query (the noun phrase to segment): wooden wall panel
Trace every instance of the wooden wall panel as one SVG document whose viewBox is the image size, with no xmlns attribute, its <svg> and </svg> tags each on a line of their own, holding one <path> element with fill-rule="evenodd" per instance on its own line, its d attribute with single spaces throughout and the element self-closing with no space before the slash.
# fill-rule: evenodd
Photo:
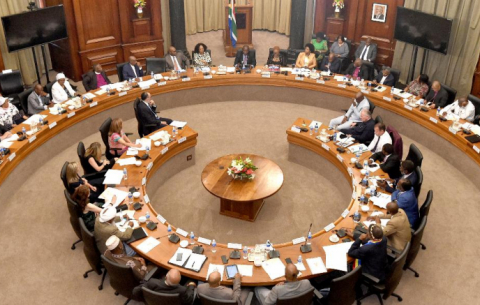
<svg viewBox="0 0 480 305">
<path fill-rule="evenodd" d="M 108 75 L 112 75 L 116 74 L 116 64 L 123 61 L 123 52 L 121 46 L 114 46 L 114 47 L 88 51 L 80 52 L 80 56 L 82 61 L 82 67 L 83 71 L 90 71 L 95 64 L 101 64 L 103 69 L 105 70 Z"/>
<path fill-rule="evenodd" d="M 160 1 L 147 1 L 147 5 L 143 10 L 143 18 L 139 19 L 137 16 L 132 0 L 111 0 L 114 1 L 118 1 L 118 5 L 121 23 L 121 30 L 122 42 L 126 44 L 149 41 L 156 40 L 162 40 L 161 3 Z M 144 28 L 147 27 L 149 28 L 141 30 L 141 35 L 136 35 L 135 29 L 139 30 L 139 26 Z"/>
<path fill-rule="evenodd" d="M 129 56 L 135 56 L 145 71 L 146 65 L 145 59 L 151 57 L 163 57 L 163 39 L 158 41 L 154 41 L 142 43 L 123 45 L 123 55 L 126 61 Z"/>
</svg>

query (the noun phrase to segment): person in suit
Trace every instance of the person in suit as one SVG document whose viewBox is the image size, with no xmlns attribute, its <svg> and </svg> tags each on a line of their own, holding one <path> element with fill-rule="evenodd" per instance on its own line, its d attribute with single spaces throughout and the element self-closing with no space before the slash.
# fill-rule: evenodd
<svg viewBox="0 0 480 305">
<path fill-rule="evenodd" d="M 140 285 L 134 288 L 133 292 L 133 296 L 135 300 L 144 301 L 142 290 L 142 287 L 146 287 L 150 290 L 161 293 L 170 294 L 179 294 L 180 299 L 182 305 L 192 305 L 195 299 L 195 290 L 196 284 L 193 282 L 189 282 L 184 286 L 180 285 L 181 277 L 180 271 L 175 268 L 171 268 L 167 273 L 165 277 L 161 279 L 157 279 L 153 278 L 147 282 Z"/>
<path fill-rule="evenodd" d="M 458 99 L 458 100 L 451 104 L 446 106 L 442 111 L 441 113 L 443 117 L 446 117 L 449 112 L 453 114 L 456 117 L 460 119 L 466 120 L 470 122 L 473 122 L 475 115 L 475 107 L 472 102 L 469 101 L 467 97 L 462 97 Z"/>
<path fill-rule="evenodd" d="M 123 67 L 122 75 L 123 73 L 123 79 L 126 80 L 135 79 L 144 76 L 144 73 L 142 69 L 139 65 L 135 56 L 130 56 L 129 59 L 129 63 L 125 64 Z"/>
<path fill-rule="evenodd" d="M 355 53 L 355 58 L 363 61 L 374 62 L 376 58 L 377 54 L 377 46 L 376 44 L 372 44 L 372 38 L 369 36 L 366 40 L 361 42 Z"/>
<path fill-rule="evenodd" d="M 374 130 L 375 125 L 375 121 L 371 118 L 371 114 L 369 110 L 363 109 L 360 114 L 361 122 L 356 122 L 352 123 L 351 127 L 346 129 L 340 130 L 342 132 L 353 137 L 359 143 L 367 145 L 371 142 L 375 135 Z"/>
<path fill-rule="evenodd" d="M 323 71 L 333 73 L 340 73 L 342 61 L 333 54 L 331 53 L 330 52 L 329 56 L 324 58 L 321 64 L 320 70 Z"/>
<path fill-rule="evenodd" d="M 425 98 L 425 99 L 428 105 L 429 103 L 430 108 L 434 109 L 439 107 L 442 108 L 446 107 L 448 103 L 448 94 L 446 90 L 441 86 L 440 82 L 436 81 L 435 80 L 432 84 L 431 89 Z"/>
<path fill-rule="evenodd" d="M 352 127 L 352 123 L 357 122 L 361 122 L 360 114 L 363 109 L 369 110 L 370 106 L 369 102 L 365 97 L 363 93 L 357 92 L 355 97 L 353 100 L 352 104 L 345 115 L 332 119 L 329 124 L 329 128 L 337 128 L 337 130 L 346 129 Z"/>
<path fill-rule="evenodd" d="M 382 71 L 382 73 L 378 73 L 374 80 L 374 83 L 380 85 L 390 86 L 394 86 L 395 85 L 395 81 L 394 77 L 390 72 L 390 68 L 388 67 L 384 67 Z"/>
<path fill-rule="evenodd" d="M 83 82 L 86 92 L 97 89 L 103 86 L 111 83 L 105 72 L 100 64 L 96 64 L 95 66 L 94 64 L 93 70 L 88 72 L 83 79 Z"/>
<path fill-rule="evenodd" d="M 234 61 L 234 65 L 238 68 L 244 68 L 255 67 L 256 65 L 256 60 L 255 56 L 253 52 L 250 52 L 249 46 L 248 45 L 244 45 L 241 52 L 237 51 L 236 56 Z"/>
<path fill-rule="evenodd" d="M 375 135 L 373 139 L 367 149 L 373 153 L 381 152 L 384 145 L 387 144 L 392 144 L 392 140 L 388 132 L 386 132 L 386 127 L 384 123 L 377 123 L 376 125 L 375 123 L 374 131 Z"/>
<path fill-rule="evenodd" d="M 384 10 L 383 6 L 379 5 L 376 5 L 375 8 L 374 15 L 374 19 L 384 21 L 385 19 Z"/>
<path fill-rule="evenodd" d="M 80 96 L 80 94 L 76 93 L 66 78 L 65 74 L 59 72 L 56 76 L 56 81 L 53 85 L 51 91 L 52 89 L 52 97 L 53 103 L 61 103 L 67 101 L 67 100 L 76 96 Z"/>
<path fill-rule="evenodd" d="M 298 58 L 297 56 L 296 67 L 299 68 L 303 68 L 312 69 L 316 67 L 317 66 L 317 62 L 315 57 L 314 48 L 313 44 L 309 43 L 307 43 L 305 47 L 305 48 L 304 52 L 299 53 Z"/>
<path fill-rule="evenodd" d="M 268 66 L 284 66 L 285 59 L 283 57 L 280 52 L 280 47 L 278 46 L 274 46 L 273 49 L 272 53 L 269 56 L 267 63 Z"/>
<path fill-rule="evenodd" d="M 346 71 L 346 75 L 351 76 L 353 80 L 356 80 L 361 79 L 365 80 L 369 78 L 369 73 L 367 68 L 363 65 L 362 64 L 362 60 L 358 59 L 357 59 L 352 63 L 350 64 Z"/>
<path fill-rule="evenodd" d="M 188 58 L 181 52 L 177 52 L 175 47 L 174 46 L 170 46 L 169 48 L 168 55 L 165 56 L 166 64 L 166 70 L 169 71 L 177 71 L 189 69 L 190 65 Z"/>
<path fill-rule="evenodd" d="M 141 101 L 138 104 L 137 109 L 137 113 L 141 122 L 143 126 L 143 134 L 147 135 L 154 131 L 164 127 L 172 123 L 172 120 L 167 118 L 162 118 L 157 115 L 156 111 L 157 107 L 151 97 L 151 94 L 147 92 L 143 92 L 140 97 Z M 146 125 L 156 125 L 151 127 L 146 127 Z"/>
<path fill-rule="evenodd" d="M 28 97 L 28 113 L 29 115 L 33 115 L 42 112 L 43 110 L 47 110 L 49 105 L 51 105 L 51 102 L 48 94 L 44 91 L 42 85 L 38 84 L 34 86 L 34 90 Z"/>
<path fill-rule="evenodd" d="M 418 201 L 415 195 L 413 187 L 411 182 L 407 179 L 400 179 L 397 185 L 397 190 L 393 192 L 391 196 L 391 200 L 396 202 L 398 205 L 398 207 L 404 210 L 408 218 L 411 227 L 415 227 L 419 219 Z"/>
<path fill-rule="evenodd" d="M 197 289 L 197 293 L 203 295 L 213 298 L 221 300 L 236 301 L 238 305 L 243 305 L 248 297 L 249 289 L 241 289 L 241 275 L 237 272 L 233 281 L 233 289 L 225 286 L 220 285 L 221 278 L 221 274 L 217 271 L 210 273 L 208 279 L 208 283 L 203 283 L 198 285 Z"/>
<path fill-rule="evenodd" d="M 390 178 L 395 179 L 401 176 L 400 169 L 400 159 L 398 155 L 394 153 L 393 145 L 389 144 L 385 144 L 382 149 L 382 151 L 377 153 L 373 154 L 369 160 L 369 165 L 376 161 L 380 161 L 380 167 L 384 172 L 388 174 Z"/>
<path fill-rule="evenodd" d="M 409 160 L 404 160 L 401 164 L 400 168 L 401 176 L 393 181 L 393 183 L 391 187 L 386 181 L 377 181 L 377 185 L 382 188 L 386 190 L 388 192 L 393 193 L 395 190 L 399 180 L 402 179 L 409 179 L 412 185 L 413 186 L 417 185 L 418 181 L 418 179 L 417 175 L 415 171 L 415 166 L 413 162 Z"/>
<path fill-rule="evenodd" d="M 277 303 L 278 298 L 294 297 L 300 295 L 313 288 L 313 287 L 307 279 L 302 280 L 298 280 L 298 275 L 299 271 L 295 265 L 291 263 L 288 263 L 285 269 L 285 274 L 286 282 L 281 282 L 275 285 L 271 290 L 265 287 L 255 287 L 255 294 L 258 301 L 261 305 L 273 305 Z"/>
<path fill-rule="evenodd" d="M 392 247 L 399 251 L 403 251 L 407 243 L 411 241 L 411 236 L 412 236 L 410 223 L 408 218 L 404 210 L 398 207 L 398 204 L 395 202 L 391 202 L 386 205 L 387 215 L 383 216 L 382 219 L 389 219 L 386 225 L 383 229 L 384 236 L 387 237 L 387 244 Z M 381 225 L 381 221 L 379 215 L 373 218 L 377 224 L 377 225 Z M 372 220 L 370 216 L 368 219 Z"/>
</svg>

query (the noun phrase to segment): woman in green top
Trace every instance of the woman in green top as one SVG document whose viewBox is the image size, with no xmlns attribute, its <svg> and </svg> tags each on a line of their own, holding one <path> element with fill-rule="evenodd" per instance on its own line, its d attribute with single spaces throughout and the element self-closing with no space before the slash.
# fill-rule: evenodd
<svg viewBox="0 0 480 305">
<path fill-rule="evenodd" d="M 311 42 L 314 45 L 315 49 L 315 53 L 319 54 L 317 55 L 317 61 L 321 61 L 324 57 L 325 55 L 328 51 L 328 44 L 326 39 L 325 38 L 325 34 L 322 32 L 317 32 L 314 40 L 313 38 Z"/>
</svg>

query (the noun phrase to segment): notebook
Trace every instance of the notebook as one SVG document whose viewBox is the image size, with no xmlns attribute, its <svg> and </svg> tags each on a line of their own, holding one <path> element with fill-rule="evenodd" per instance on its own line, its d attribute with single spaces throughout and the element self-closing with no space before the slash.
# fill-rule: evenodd
<svg viewBox="0 0 480 305">
<path fill-rule="evenodd" d="M 478 135 L 470 135 L 472 136 L 468 136 L 464 138 L 466 139 L 470 142 L 472 143 L 476 143 L 480 142 L 480 136 Z"/>
<path fill-rule="evenodd" d="M 141 227 L 138 228 L 133 230 L 133 232 L 131 238 L 126 242 L 129 244 L 135 241 L 148 237 L 147 232 L 146 234 L 145 230 Z"/>
</svg>

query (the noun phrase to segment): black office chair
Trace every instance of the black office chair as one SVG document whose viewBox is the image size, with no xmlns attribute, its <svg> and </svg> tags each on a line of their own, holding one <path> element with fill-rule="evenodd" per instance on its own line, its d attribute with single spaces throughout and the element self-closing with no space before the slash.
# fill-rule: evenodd
<svg viewBox="0 0 480 305">
<path fill-rule="evenodd" d="M 359 301 L 371 295 L 376 295 L 381 305 L 383 305 L 383 301 L 387 299 L 388 297 L 393 296 L 397 298 L 400 303 L 403 300 L 402 297 L 394 293 L 394 292 L 400 281 L 403 275 L 403 267 L 405 263 L 410 247 L 410 243 L 407 243 L 406 247 L 401 253 L 394 261 L 390 266 L 389 271 L 387 275 L 384 283 L 380 283 L 379 279 L 369 274 L 365 273 L 361 274 L 363 275 L 364 282 L 368 287 L 367 294 L 358 300 Z M 382 299 L 383 294 L 383 300 Z"/>
<path fill-rule="evenodd" d="M 126 304 L 130 301 L 133 295 L 133 289 L 141 283 L 135 278 L 132 268 L 118 264 L 108 259 L 103 255 L 101 255 L 101 259 L 106 269 L 109 274 L 110 280 L 110 284 L 115 291 L 115 295 L 121 295 L 127 298 Z"/>
<path fill-rule="evenodd" d="M 148 305 L 157 305 L 161 304 L 176 305 L 182 305 L 180 297 L 178 293 L 173 294 L 161 293 L 153 291 L 145 287 L 142 287 L 142 291 L 145 302 Z"/>
<path fill-rule="evenodd" d="M 22 78 L 21 71 L 15 70 L 9 73 L 0 73 L 0 91 L 2 92 L 2 96 L 14 99 L 10 102 L 14 105 L 20 110 L 20 102 L 18 96 L 20 93 L 24 91 L 24 86 Z"/>
<path fill-rule="evenodd" d="M 123 66 L 129 63 L 127 62 L 123 62 L 125 63 L 121 63 L 116 65 L 118 78 L 119 80 L 119 82 L 123 82 L 125 79 L 123 77 Z"/>
<path fill-rule="evenodd" d="M 471 94 L 469 95 L 468 96 L 468 100 L 471 101 L 475 108 L 475 116 L 480 115 L 480 98 Z"/>
<path fill-rule="evenodd" d="M 281 63 L 282 66 L 287 66 L 288 54 L 288 50 L 282 49 L 280 49 L 280 55 L 282 56 L 283 60 Z M 270 48 L 268 58 L 270 58 L 272 56 L 273 52 L 273 48 Z"/>
<path fill-rule="evenodd" d="M 442 88 L 443 88 L 447 91 L 448 97 L 447 105 L 452 104 L 455 100 L 457 92 L 458 91 L 450 87 L 443 84 L 441 84 Z"/>
<path fill-rule="evenodd" d="M 394 87 L 397 87 L 398 82 L 400 77 L 401 71 L 397 69 L 391 68 L 390 69 L 390 73 L 393 75 L 394 79 Z"/>
<path fill-rule="evenodd" d="M 52 81 L 54 82 L 51 82 L 45 85 L 44 90 L 45 92 L 49 94 L 50 98 L 51 101 L 53 99 L 52 94 L 52 87 L 56 81 Z"/>
<path fill-rule="evenodd" d="M 92 269 L 89 270 L 84 273 L 83 277 L 87 279 L 89 272 L 95 272 L 99 275 L 102 275 L 102 269 L 104 269 L 101 259 L 101 255 L 98 249 L 96 244 L 96 240 L 93 233 L 88 230 L 82 218 L 79 218 L 79 222 L 81 230 L 81 234 L 84 244 L 83 251 L 84 249 L 84 254 L 88 262 Z M 99 291 L 103 289 L 103 284 L 107 273 L 106 268 L 103 272 L 101 283 L 98 287 Z"/>
<path fill-rule="evenodd" d="M 194 54 L 195 54 L 194 50 L 192 51 L 191 52 L 191 63 L 193 66 L 194 62 Z M 213 61 L 212 55 L 211 57 L 211 50 L 209 49 L 208 49 L 204 51 L 207 52 L 210 56 L 211 59 L 212 58 L 212 59 L 212 63 Z"/>
<path fill-rule="evenodd" d="M 83 142 L 79 142 L 78 146 L 77 147 L 77 155 L 84 172 L 84 177 L 88 177 L 88 179 L 103 178 L 107 170 L 103 170 L 98 172 L 96 171 L 92 171 L 92 167 L 88 164 L 88 160 L 85 156 L 85 147 Z"/>
<path fill-rule="evenodd" d="M 85 79 L 87 75 L 87 73 L 86 73 L 82 75 L 82 83 L 86 92 L 90 91 L 91 90 L 88 85 Z"/>
<path fill-rule="evenodd" d="M 406 261 L 404 267 L 403 265 L 403 270 L 410 270 L 415 273 L 415 277 L 419 277 L 419 273 L 411 267 L 420 249 L 422 237 L 423 237 L 424 230 L 427 222 L 427 216 L 424 216 L 421 220 L 419 225 L 416 231 L 412 234 L 411 245 L 410 249 L 407 255 Z"/>
<path fill-rule="evenodd" d="M 80 214 L 80 210 L 77 204 L 77 203 L 72 200 L 68 190 L 64 190 L 64 194 L 66 199 L 68 209 L 70 217 L 70 222 L 73 229 L 79 240 L 73 243 L 71 249 L 75 250 L 76 246 L 75 245 L 81 242 L 82 238 L 79 220 Z"/>
<path fill-rule="evenodd" d="M 237 304 L 237 302 L 233 300 L 225 300 L 217 299 L 201 294 L 199 294 L 200 302 L 201 305 L 222 305 Z M 250 305 L 252 301 L 254 293 L 250 291 L 244 304 L 245 305 Z"/>
<path fill-rule="evenodd" d="M 412 143 L 409 148 L 409 151 L 407 155 L 406 160 L 410 160 L 414 163 L 415 167 L 421 167 L 422 165 L 423 159 L 423 155 L 416 145 Z"/>
<path fill-rule="evenodd" d="M 66 173 L 69 162 L 65 162 L 61 170 L 60 177 L 64 185 L 65 189 L 66 190 L 68 191 L 69 190 L 69 186 L 67 180 Z"/>
<path fill-rule="evenodd" d="M 430 208 L 433 200 L 433 191 L 431 190 L 429 190 L 427 194 L 426 199 L 423 204 L 419 209 L 420 219 L 429 215 Z M 423 250 L 426 250 L 426 246 L 422 243 L 420 243 L 422 247 Z"/>
<path fill-rule="evenodd" d="M 356 293 L 355 288 L 358 282 L 362 275 L 362 267 L 358 265 L 355 269 L 341 277 L 335 279 L 331 281 L 330 287 L 330 291 L 327 297 L 323 297 L 318 301 L 322 305 L 338 305 L 353 304 L 356 299 Z"/>
<path fill-rule="evenodd" d="M 291 297 L 282 298 L 278 298 L 276 304 L 279 305 L 289 305 L 293 304 L 298 305 L 311 305 L 313 299 L 314 293 L 315 288 L 311 288 L 311 289 L 307 291 L 300 295 Z"/>
<path fill-rule="evenodd" d="M 374 73 L 375 67 L 373 63 L 371 62 L 366 62 L 366 61 L 362 63 L 362 67 L 363 66 L 367 69 L 368 73 L 368 77 L 367 80 L 373 80 L 374 78 Z"/>
<path fill-rule="evenodd" d="M 155 124 L 143 124 L 143 123 L 138 114 L 138 105 L 141 101 L 138 97 L 134 102 L 133 104 L 135 116 L 137 121 L 138 131 L 139 136 L 142 137 L 151 133 L 156 130 L 157 125 Z"/>
<path fill-rule="evenodd" d="M 369 104 L 369 110 L 372 115 L 376 107 L 375 105 L 371 100 L 367 99 L 367 100 Z"/>
<path fill-rule="evenodd" d="M 414 171 L 415 171 L 416 174 L 418 179 L 416 184 L 414 185 L 413 186 L 415 194 L 418 200 L 419 194 L 420 194 L 423 182 L 423 173 L 421 169 L 421 167 L 417 166 Z"/>
<path fill-rule="evenodd" d="M 152 71 L 155 74 L 163 73 L 166 72 L 166 62 L 165 58 L 146 58 L 146 71 L 147 75 L 151 74 Z"/>
<path fill-rule="evenodd" d="M 28 111 L 28 98 L 33 91 L 34 90 L 33 88 L 24 91 L 19 94 L 18 95 L 19 102 L 21 107 L 22 108 L 25 115 L 29 116 Z"/>
<path fill-rule="evenodd" d="M 375 117 L 375 124 L 379 123 L 383 123 L 383 118 L 379 115 Z"/>
</svg>

